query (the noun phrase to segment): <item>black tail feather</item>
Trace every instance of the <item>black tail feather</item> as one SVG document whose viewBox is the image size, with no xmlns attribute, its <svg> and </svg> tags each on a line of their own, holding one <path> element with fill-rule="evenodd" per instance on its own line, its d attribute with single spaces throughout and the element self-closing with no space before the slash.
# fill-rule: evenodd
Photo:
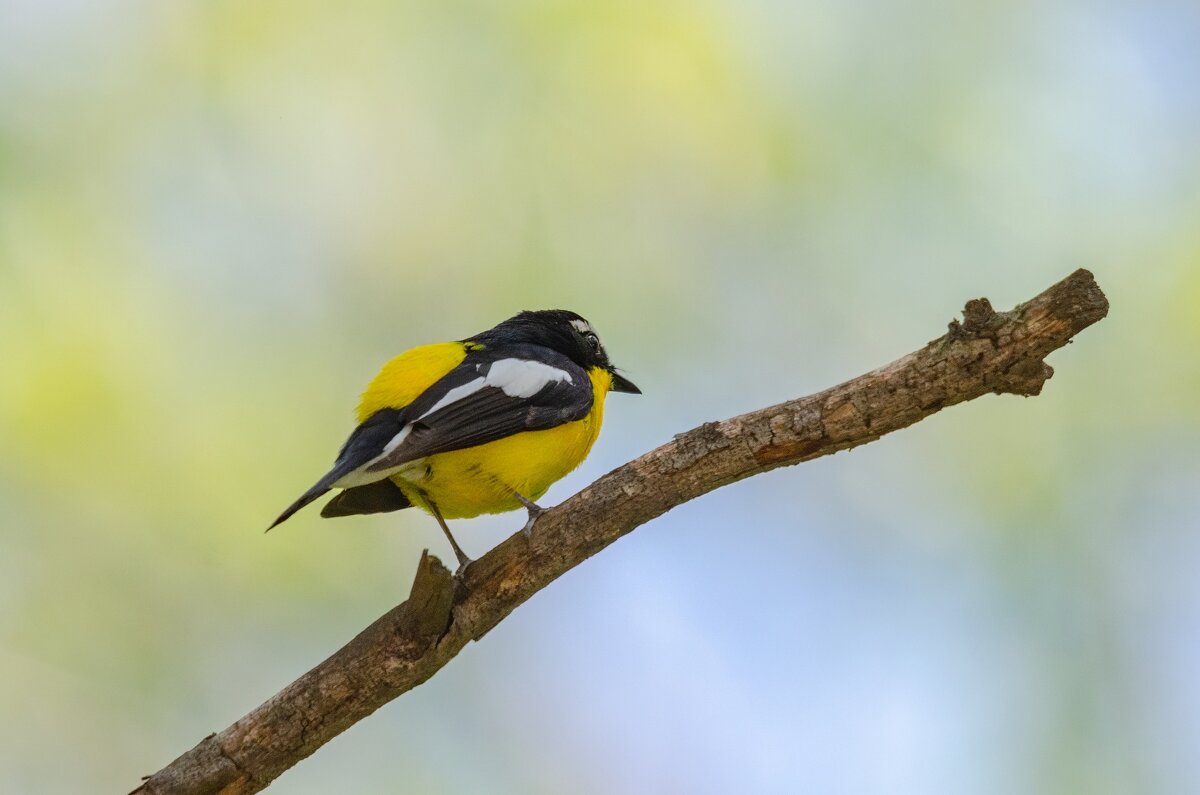
<svg viewBox="0 0 1200 795">
<path fill-rule="evenodd" d="M 338 480 L 366 465 L 379 456 L 404 425 L 403 409 L 389 409 L 378 411 L 357 427 L 343 446 L 332 469 L 281 514 L 267 530 L 272 529 L 330 490 Z"/>
<path fill-rule="evenodd" d="M 328 518 L 353 515 L 389 512 L 411 507 L 412 503 L 392 480 L 386 478 L 376 482 L 343 490 L 329 501 L 322 509 L 321 516 Z"/>
<path fill-rule="evenodd" d="M 353 462 L 341 462 L 326 474 L 283 512 L 264 532 L 268 532 L 289 518 L 294 514 L 320 497 L 331 489 L 336 482 L 354 469 Z"/>
<path fill-rule="evenodd" d="M 266 530 L 268 532 L 289 518 L 297 512 L 330 490 L 328 486 L 323 486 L 319 484 L 308 491 L 284 510 Z"/>
</svg>

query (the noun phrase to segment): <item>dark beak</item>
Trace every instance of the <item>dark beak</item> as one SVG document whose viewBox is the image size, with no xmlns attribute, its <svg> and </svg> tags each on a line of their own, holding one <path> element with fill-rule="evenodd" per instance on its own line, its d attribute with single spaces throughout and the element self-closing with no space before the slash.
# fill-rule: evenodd
<svg viewBox="0 0 1200 795">
<path fill-rule="evenodd" d="M 641 394 L 641 390 L 631 381 L 618 373 L 614 371 L 610 371 L 612 376 L 612 382 L 610 390 L 614 392 L 618 392 L 636 394 Z"/>
</svg>

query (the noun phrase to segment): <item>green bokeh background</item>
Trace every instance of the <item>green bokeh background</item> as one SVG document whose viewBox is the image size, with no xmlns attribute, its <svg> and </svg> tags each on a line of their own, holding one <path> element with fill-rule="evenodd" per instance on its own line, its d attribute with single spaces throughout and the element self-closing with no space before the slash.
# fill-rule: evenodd
<svg viewBox="0 0 1200 795">
<path fill-rule="evenodd" d="M 421 548 L 450 557 L 433 522 L 415 513 L 327 522 L 308 511 L 268 537 L 260 529 L 320 473 L 350 428 L 357 393 L 384 360 L 413 344 L 472 335 L 522 308 L 565 306 L 588 316 L 645 396 L 614 396 L 593 456 L 546 497 L 554 504 L 611 467 L 694 425 L 822 388 L 889 361 L 936 336 L 965 299 L 983 294 L 1005 308 L 1086 265 L 1112 300 L 1112 315 L 1050 359 L 1058 372 L 1039 398 L 985 397 L 852 453 L 755 478 L 675 510 L 564 577 L 425 685 L 358 725 L 275 783 L 278 793 L 1188 793 L 1200 791 L 1200 355 L 1200 10 L 1193 2 L 978 1 L 481 3 L 0 1 L 0 715 L 0 791 L 18 793 L 120 792 L 274 693 L 404 596 Z M 524 521 L 512 514 L 458 523 L 458 538 L 478 555 Z"/>
</svg>

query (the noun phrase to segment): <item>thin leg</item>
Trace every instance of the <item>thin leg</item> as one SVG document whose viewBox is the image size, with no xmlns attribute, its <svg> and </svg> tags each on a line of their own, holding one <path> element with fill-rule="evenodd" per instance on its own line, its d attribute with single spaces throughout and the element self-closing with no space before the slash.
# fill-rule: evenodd
<svg viewBox="0 0 1200 795">
<path fill-rule="evenodd" d="M 514 490 L 513 494 L 523 505 L 528 510 L 528 519 L 521 531 L 527 539 L 531 538 L 534 525 L 537 520 L 546 510 Z"/>
<path fill-rule="evenodd" d="M 438 509 L 435 504 L 426 497 L 425 501 L 429 507 L 432 514 L 438 523 L 450 543 L 457 558 L 459 564 L 455 574 L 455 578 L 461 578 L 468 566 L 472 561 L 465 553 L 455 540 L 449 529 L 445 520 Z"/>
</svg>

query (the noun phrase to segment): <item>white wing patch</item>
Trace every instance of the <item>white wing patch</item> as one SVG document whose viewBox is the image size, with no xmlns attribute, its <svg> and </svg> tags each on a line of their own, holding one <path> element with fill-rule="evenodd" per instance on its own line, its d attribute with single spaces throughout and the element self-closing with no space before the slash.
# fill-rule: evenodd
<svg viewBox="0 0 1200 795">
<path fill-rule="evenodd" d="M 530 398 L 549 384 L 563 381 L 573 383 L 571 376 L 567 371 L 539 362 L 512 358 L 493 362 L 486 376 L 451 389 L 418 419 L 423 418 L 445 407 L 463 399 L 487 387 L 500 388 L 508 397 L 521 398 Z"/>
<path fill-rule="evenodd" d="M 385 472 L 371 472 L 370 467 L 384 458 L 400 446 L 412 431 L 412 424 L 406 424 L 385 446 L 380 454 L 341 478 L 332 485 L 336 488 L 349 488 L 373 483 L 386 477 L 389 473 Z"/>
<path fill-rule="evenodd" d="M 412 424 L 410 423 L 404 426 L 387 444 L 383 449 L 380 458 L 389 454 L 395 450 L 407 437 L 412 432 Z"/>
<path fill-rule="evenodd" d="M 486 385 L 501 388 L 509 397 L 526 398 L 532 397 L 548 384 L 565 381 L 572 384 L 571 374 L 563 370 L 540 362 L 517 359 L 503 359 L 492 364 L 487 376 Z"/>
<path fill-rule="evenodd" d="M 486 384 L 486 380 L 483 376 L 479 378 L 451 389 L 429 409 L 421 415 L 421 419 L 444 407 L 460 400 L 482 389 Z"/>
</svg>

